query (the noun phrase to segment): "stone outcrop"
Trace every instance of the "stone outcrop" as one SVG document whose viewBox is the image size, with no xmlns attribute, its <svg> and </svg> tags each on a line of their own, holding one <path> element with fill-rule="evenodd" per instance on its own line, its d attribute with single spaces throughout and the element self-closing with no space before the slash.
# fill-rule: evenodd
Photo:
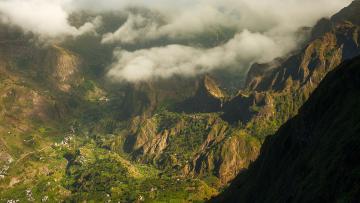
<svg viewBox="0 0 360 203">
<path fill-rule="evenodd" d="M 49 80 L 54 83 L 54 84 L 60 91 L 67 92 L 71 91 L 71 87 L 76 85 L 79 83 L 80 79 L 78 74 L 80 69 L 81 61 L 77 56 L 69 51 L 57 45 L 54 45 L 48 49 L 46 54 L 43 60 L 43 64 L 40 66 L 47 68 L 43 71 L 49 71 L 46 75 L 50 76 Z"/>
<path fill-rule="evenodd" d="M 223 104 L 227 97 L 223 90 L 221 90 L 217 82 L 210 75 L 206 75 L 197 81 L 196 90 L 195 94 L 181 103 L 177 104 L 176 111 L 180 112 L 197 113 L 202 113 L 219 112 L 223 108 Z"/>
</svg>

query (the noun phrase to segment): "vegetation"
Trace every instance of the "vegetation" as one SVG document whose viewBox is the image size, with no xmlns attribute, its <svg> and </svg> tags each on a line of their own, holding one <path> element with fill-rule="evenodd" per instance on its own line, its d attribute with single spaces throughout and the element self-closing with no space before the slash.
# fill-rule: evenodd
<svg viewBox="0 0 360 203">
<path fill-rule="evenodd" d="M 6 45 L 0 51 L 0 202 L 123 202 L 203 202 L 217 194 L 241 172 L 250 166 L 250 176 L 257 164 L 250 164 L 257 159 L 262 143 L 279 144 L 278 148 L 269 153 L 272 158 L 268 163 L 259 161 L 264 168 L 274 167 L 278 157 L 288 155 L 277 166 L 284 165 L 287 169 L 282 170 L 275 168 L 254 173 L 263 179 L 247 182 L 243 188 L 253 189 L 254 198 L 262 198 L 263 192 L 276 191 L 267 197 L 271 198 L 294 187 L 293 182 L 302 185 L 297 191 L 301 191 L 308 186 L 316 192 L 326 195 L 327 201 L 336 190 L 329 194 L 325 188 L 333 188 L 333 182 L 342 183 L 339 175 L 344 171 L 336 171 L 338 162 L 347 173 L 347 181 L 358 180 L 359 169 L 355 166 L 356 160 L 352 154 L 357 150 L 356 139 L 349 136 L 339 139 L 334 128 L 332 132 L 319 128 L 315 132 L 314 127 L 329 126 L 323 119 L 342 124 L 338 127 L 350 135 L 355 134 L 350 130 L 358 128 L 357 120 L 346 116 L 358 113 L 355 108 L 358 103 L 356 88 L 351 89 L 354 95 L 343 95 L 354 108 L 341 110 L 343 98 L 333 100 L 337 95 L 333 95 L 316 108 L 322 109 L 322 105 L 337 102 L 333 115 L 331 108 L 324 112 L 325 118 L 313 109 L 308 111 L 319 119 L 312 119 L 301 113 L 306 119 L 299 121 L 298 111 L 327 72 L 342 60 L 340 50 L 346 58 L 358 53 L 358 26 L 351 25 L 352 32 L 336 30 L 327 38 L 316 40 L 307 49 L 298 51 L 282 65 L 269 70 L 269 74 L 255 78 L 264 88 L 240 91 L 243 87 L 247 70 L 219 69 L 209 73 L 219 80 L 219 84 L 212 80 L 202 88 L 202 77 L 188 78 L 175 77 L 170 80 L 149 81 L 133 84 L 123 83 L 114 85 L 104 81 L 103 78 L 111 62 L 115 45 L 105 45 L 101 43 L 101 34 L 116 31 L 127 17 L 116 13 L 94 14 L 85 12 L 71 15 L 70 22 L 77 27 L 101 14 L 104 22 L 97 29 L 98 35 L 87 34 L 66 40 L 64 43 L 47 47 L 40 47 L 34 44 L 31 36 L 13 33 L 4 28 L 0 38 L 18 39 L 17 43 Z M 176 39 L 174 43 L 209 48 L 223 44 L 236 34 L 236 30 L 222 26 L 210 28 L 187 39 Z M 134 50 L 169 44 L 170 39 L 164 38 L 134 45 L 123 45 L 125 50 Z M 231 122 L 225 118 L 227 102 L 234 100 L 235 105 L 228 111 L 239 112 L 241 119 Z M 343 183 L 343 189 L 336 198 L 341 202 L 351 201 L 358 188 L 345 192 L 347 185 Z M 318 146 L 312 145 L 311 138 L 314 134 L 332 136 L 317 141 L 327 153 L 315 153 Z M 282 188 L 282 175 L 294 173 L 284 185 L 290 187 Z M 322 168 L 314 174 L 304 177 L 295 176 L 306 174 L 311 168 Z M 286 136 L 279 128 L 290 119 L 291 123 L 285 126 L 285 133 L 298 136 Z M 258 188 L 253 185 L 273 177 L 280 177 L 275 180 L 264 181 Z M 290 199 L 279 199 L 283 202 L 292 201 L 291 191 L 285 194 Z M 289 160 L 296 160 L 296 154 L 302 158 L 292 166 Z M 268 190 L 269 182 L 279 183 Z M 313 146 L 307 151 L 301 150 L 308 145 Z M 143 11 L 138 8 L 132 8 L 135 13 Z M 309 184 L 318 177 L 318 184 Z M 334 177 L 339 177 L 336 181 L 326 182 Z M 337 93 L 343 93 L 341 87 Z M 324 199 L 315 199 L 320 203 Z M 310 160 L 310 164 L 302 161 Z M 346 38 L 346 43 L 340 44 Z"/>
<path fill-rule="evenodd" d="M 175 201 L 201 201 L 217 194 L 217 190 L 214 189 L 201 180 L 170 176 L 166 174 L 162 174 L 156 169 L 148 165 L 136 164 L 129 162 L 120 154 L 112 152 L 97 145 L 95 140 L 86 140 L 82 138 L 69 137 L 67 142 L 60 144 L 55 144 L 50 148 L 45 151 L 35 153 L 23 160 L 23 164 L 19 165 L 15 163 L 9 165 L 11 173 L 18 174 L 17 178 L 21 181 L 10 188 L 0 192 L 0 201 L 6 201 L 12 199 L 23 201 L 27 201 L 31 199 L 39 201 L 45 198 L 49 201 L 56 201 L 75 202 L 87 200 L 97 201 L 112 201 L 131 202 L 139 200 L 148 202 Z M 0 182 L 4 186 L 15 180 L 6 179 Z M 27 179 L 27 175 L 34 175 L 32 179 Z M 32 191 L 30 197 L 27 191 Z"/>
<path fill-rule="evenodd" d="M 240 174 L 232 185 L 217 201 L 222 202 L 282 202 L 286 201 L 297 202 L 358 202 L 360 192 L 359 177 L 359 165 L 356 158 L 359 154 L 359 147 L 360 139 L 359 135 L 360 101 L 359 81 L 360 73 L 360 57 L 346 62 L 327 76 L 295 117 L 287 122 L 274 136 L 268 137 L 263 147 L 263 152 L 254 164 L 250 166 L 248 170 Z M 270 189 L 266 183 L 274 183 Z"/>
</svg>

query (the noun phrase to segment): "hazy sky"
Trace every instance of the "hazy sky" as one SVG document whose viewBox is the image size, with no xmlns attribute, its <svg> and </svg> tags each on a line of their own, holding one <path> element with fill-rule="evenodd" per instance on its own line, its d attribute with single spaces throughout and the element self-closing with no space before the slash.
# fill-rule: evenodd
<svg viewBox="0 0 360 203">
<path fill-rule="evenodd" d="M 76 36 L 95 31 L 101 24 L 101 18 L 97 18 L 79 28 L 72 27 L 67 20 L 70 13 L 80 10 L 104 11 L 115 10 L 123 12 L 128 16 L 127 21 L 114 32 L 103 34 L 102 39 L 102 44 L 113 44 L 117 47 L 114 51 L 114 62 L 111 66 L 108 76 L 115 80 L 137 81 L 158 78 L 170 77 L 175 74 L 194 75 L 220 68 L 235 66 L 246 69 L 252 62 L 265 62 L 288 53 L 296 47 L 298 42 L 298 29 L 304 26 L 313 26 L 320 17 L 328 17 L 349 4 L 352 0 L 196 0 L 60 0 L 0 0 L 0 21 L 21 27 L 24 31 L 36 34 L 43 39 L 52 39 L 64 36 Z M 216 47 L 206 49 L 195 46 L 188 46 L 176 44 L 176 40 L 207 32 L 218 27 L 228 27 L 236 30 L 237 34 L 227 42 Z M 130 51 L 123 49 L 124 45 L 143 43 L 147 41 L 165 38 L 175 41 L 165 46 Z M 140 13 L 133 13 L 126 9 L 130 6 L 139 6 L 148 8 L 159 13 L 166 21 L 161 23 L 158 21 Z"/>
</svg>

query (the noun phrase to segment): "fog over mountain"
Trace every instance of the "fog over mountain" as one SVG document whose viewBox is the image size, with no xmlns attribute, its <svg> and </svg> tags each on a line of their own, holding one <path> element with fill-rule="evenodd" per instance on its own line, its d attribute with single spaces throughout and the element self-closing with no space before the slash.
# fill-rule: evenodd
<svg viewBox="0 0 360 203">
<path fill-rule="evenodd" d="M 97 28 L 101 26 L 102 20 L 100 16 L 78 27 L 71 25 L 68 20 L 70 14 L 80 11 L 90 11 L 98 13 L 113 11 L 117 13 L 122 13 L 128 18 L 118 29 L 113 32 L 101 34 L 101 43 L 105 46 L 111 45 L 115 46 L 113 63 L 109 68 L 108 76 L 115 81 L 128 81 L 132 82 L 160 78 L 166 78 L 176 75 L 191 76 L 221 68 L 234 67 L 241 69 L 246 68 L 254 62 L 265 62 L 286 54 L 293 50 L 298 43 L 302 41 L 304 36 L 299 34 L 299 29 L 305 26 L 313 26 L 320 17 L 327 17 L 348 4 L 351 0 L 320 0 L 316 1 L 308 0 L 224 0 L 220 1 L 210 0 L 184 0 L 175 2 L 167 0 L 137 0 L 127 1 L 105 0 L 100 1 L 88 0 L 1 0 L 0 4 L 1 22 L 21 27 L 25 32 L 33 33 L 43 40 L 59 39 L 65 36 L 77 37 L 85 33 L 97 34 Z M 191 39 L 196 35 L 211 32 L 220 34 L 227 29 L 234 30 L 233 37 L 212 47 L 199 46 L 197 42 L 185 44 L 178 44 L 182 40 Z M 157 45 L 137 50 L 127 50 L 125 46 L 157 41 L 167 39 L 166 44 Z M 134 7 L 140 7 L 150 12 L 134 12 Z"/>
<path fill-rule="evenodd" d="M 222 202 L 358 202 L 360 193 L 360 67 L 360 0 L 112 0 L 0 0 L 0 203 L 37 202 Z"/>
</svg>

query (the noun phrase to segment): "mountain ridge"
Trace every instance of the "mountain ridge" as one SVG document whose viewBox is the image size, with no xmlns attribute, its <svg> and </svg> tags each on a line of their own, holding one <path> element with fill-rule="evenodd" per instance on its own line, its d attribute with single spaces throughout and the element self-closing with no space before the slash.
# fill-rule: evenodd
<svg viewBox="0 0 360 203">
<path fill-rule="evenodd" d="M 357 58 L 343 62 L 340 67 L 330 72 L 301 109 L 299 114 L 282 126 L 276 134 L 267 138 L 262 148 L 259 158 L 250 166 L 248 170 L 240 174 L 230 187 L 223 195 L 218 197 L 214 202 L 290 202 L 331 202 L 336 201 L 357 202 L 360 192 L 358 166 L 355 158 L 359 153 L 359 139 L 357 135 L 359 118 L 359 103 L 360 93 L 358 88 L 360 84 L 360 57 Z M 351 118 L 347 117 L 351 113 Z"/>
<path fill-rule="evenodd" d="M 59 202 L 63 201 L 76 202 L 91 200 L 100 202 L 120 200 L 124 202 L 159 201 L 203 201 L 215 195 L 224 188 L 240 173 L 259 157 L 261 145 L 289 119 L 294 117 L 325 76 L 343 61 L 360 53 L 359 40 L 358 9 L 353 9 L 351 4 L 333 23 L 331 19 L 324 19 L 313 28 L 313 34 L 303 46 L 288 55 L 267 64 L 254 64 L 250 70 L 244 87 L 239 89 L 239 84 L 243 84 L 245 73 L 231 70 L 216 71 L 194 77 L 182 77 L 177 75 L 167 79 L 156 79 L 148 81 L 111 83 L 106 78 L 107 67 L 111 64 L 114 45 L 102 45 L 100 36 L 86 35 L 68 39 L 61 43 L 39 46 L 29 33 L 25 34 L 15 28 L 4 27 L 0 32 L 0 64 L 0 113 L 5 116 L 0 117 L 0 162 L 5 166 L 0 168 L 0 202 L 16 198 L 22 201 L 29 201 L 28 191 L 32 192 L 33 198 L 38 202 L 47 196 L 50 201 Z M 98 32 L 114 32 L 127 18 L 114 14 L 102 14 L 106 21 Z M 201 47 L 210 47 L 224 43 L 233 33 L 225 29 L 219 39 L 213 41 L 211 37 L 219 32 L 198 36 Z M 93 14 L 83 13 L 73 17 L 74 24 L 83 25 L 82 20 L 94 18 Z M 148 44 L 129 45 L 129 51 L 153 46 L 156 40 Z M 351 15 L 345 15 L 348 9 L 352 10 Z M 182 42 L 186 45 L 192 42 Z"/>
</svg>

